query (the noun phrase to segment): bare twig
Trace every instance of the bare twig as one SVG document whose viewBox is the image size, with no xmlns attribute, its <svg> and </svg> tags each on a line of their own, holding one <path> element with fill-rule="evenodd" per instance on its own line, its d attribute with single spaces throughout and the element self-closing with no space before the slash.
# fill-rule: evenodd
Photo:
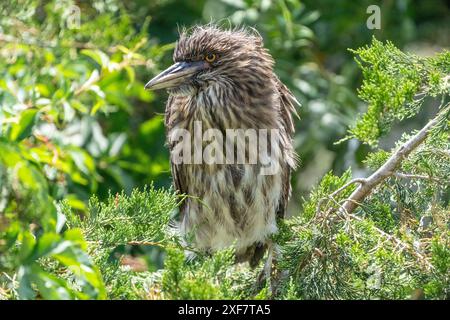
<svg viewBox="0 0 450 320">
<path fill-rule="evenodd" d="M 436 117 L 428 122 L 420 131 L 399 147 L 383 165 L 370 176 L 364 179 L 357 179 L 361 182 L 357 188 L 343 204 L 342 209 L 346 212 L 350 214 L 358 207 L 358 203 L 362 202 L 372 191 L 388 177 L 395 175 L 396 170 L 402 161 L 426 139 L 431 129 L 441 121 L 441 115 L 447 113 L 450 105 L 447 105 Z"/>
<path fill-rule="evenodd" d="M 439 183 L 439 182 L 443 182 L 438 178 L 425 175 L 411 174 L 403 173 L 399 172 L 395 172 L 393 175 L 397 178 L 404 179 L 410 179 L 427 180 Z"/>
<path fill-rule="evenodd" d="M 163 243 L 159 242 L 147 241 L 131 241 L 127 242 L 127 245 L 134 245 L 151 246 L 156 246 L 165 247 Z"/>
<path fill-rule="evenodd" d="M 330 197 L 334 197 L 335 196 L 344 190 L 348 187 L 353 184 L 361 184 L 365 183 L 365 179 L 361 178 L 355 178 L 348 182 L 338 189 L 333 192 L 330 196 Z"/>
<path fill-rule="evenodd" d="M 316 212 L 317 215 L 320 212 L 323 202 L 328 199 L 329 200 L 334 200 L 334 197 L 350 186 L 354 184 L 360 184 L 364 183 L 365 180 L 356 178 L 348 182 L 341 187 L 336 190 L 331 194 L 326 197 L 320 199 L 317 205 Z"/>
<path fill-rule="evenodd" d="M 119 245 L 134 245 L 153 246 L 157 246 L 164 247 L 164 245 L 162 242 L 144 241 L 127 241 L 129 242 L 121 243 L 114 243 L 112 244 L 116 246 Z M 88 240 L 87 243 L 97 245 L 110 245 L 113 243 L 109 244 L 103 243 L 102 241 L 98 241 Z"/>
</svg>

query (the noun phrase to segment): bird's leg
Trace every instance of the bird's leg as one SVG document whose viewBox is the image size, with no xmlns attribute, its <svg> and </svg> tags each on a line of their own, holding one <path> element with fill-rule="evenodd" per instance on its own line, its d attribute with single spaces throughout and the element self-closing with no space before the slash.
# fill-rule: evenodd
<svg viewBox="0 0 450 320">
<path fill-rule="evenodd" d="M 277 295 L 278 291 L 278 287 L 281 279 L 281 273 L 278 267 L 278 263 L 280 255 L 279 249 L 275 242 L 271 241 L 269 242 L 268 257 L 265 267 L 264 267 L 266 274 L 267 279 L 270 281 L 269 286 L 269 296 L 273 298 Z"/>
<path fill-rule="evenodd" d="M 272 298 L 276 296 L 278 290 L 278 286 L 280 279 L 281 274 L 278 268 L 278 262 L 279 254 L 277 246 L 272 240 L 267 241 L 268 250 L 268 254 L 267 259 L 262 270 L 258 276 L 256 285 L 260 290 L 269 280 L 269 297 Z"/>
</svg>

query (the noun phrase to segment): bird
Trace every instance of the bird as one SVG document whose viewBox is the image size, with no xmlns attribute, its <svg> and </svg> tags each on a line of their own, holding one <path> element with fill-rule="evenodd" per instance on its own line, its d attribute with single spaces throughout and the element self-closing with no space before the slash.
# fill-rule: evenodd
<svg viewBox="0 0 450 320">
<path fill-rule="evenodd" d="M 262 37 L 256 29 L 248 27 L 226 28 L 213 24 L 195 26 L 181 31 L 173 53 L 174 64 L 151 79 L 144 87 L 149 90 L 165 89 L 169 94 L 164 115 L 167 143 L 170 152 L 171 172 L 175 189 L 186 196 L 180 206 L 180 229 L 185 239 L 201 252 L 212 253 L 234 245 L 236 262 L 247 262 L 254 269 L 267 252 L 273 259 L 275 248 L 272 236 L 278 232 L 278 220 L 285 218 L 291 191 L 291 174 L 297 164 L 297 156 L 293 148 L 294 122 L 293 116 L 298 116 L 296 108 L 299 103 L 290 90 L 280 80 L 274 72 L 274 60 L 264 44 Z M 271 152 L 265 154 L 268 161 L 278 169 L 269 174 L 261 174 L 264 167 L 261 161 L 254 163 L 231 161 L 225 163 L 183 162 L 175 158 L 175 153 L 193 153 L 192 148 L 179 152 L 179 131 L 191 135 L 185 140 L 193 144 L 196 123 L 201 125 L 203 131 L 210 129 L 222 134 L 235 130 L 270 130 L 275 138 L 273 143 L 269 142 Z M 243 143 L 244 156 L 261 155 L 252 145 Z M 231 144 L 236 152 L 238 142 L 225 138 L 227 148 Z M 227 152 L 225 148 L 215 150 L 223 155 Z"/>
</svg>

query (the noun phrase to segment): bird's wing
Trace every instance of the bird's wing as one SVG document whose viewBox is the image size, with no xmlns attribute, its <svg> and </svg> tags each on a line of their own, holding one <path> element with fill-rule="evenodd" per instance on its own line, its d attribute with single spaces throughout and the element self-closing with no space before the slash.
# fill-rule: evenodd
<svg viewBox="0 0 450 320">
<path fill-rule="evenodd" d="M 174 147 L 174 144 L 169 141 L 168 137 L 169 131 L 173 128 L 174 124 L 174 119 L 173 121 L 172 113 L 173 107 L 176 102 L 174 96 L 170 95 L 166 104 L 165 115 L 165 119 L 164 119 L 166 131 L 167 143 L 170 153 L 171 154 Z M 185 187 L 184 181 L 180 172 L 180 165 L 174 163 L 171 158 L 170 162 L 174 188 L 180 194 L 187 194 L 187 190 Z M 184 211 L 185 202 L 183 201 L 180 206 L 180 212 L 183 213 Z"/>
<path fill-rule="evenodd" d="M 294 125 L 293 116 L 294 115 L 298 117 L 296 106 L 300 105 L 296 98 L 284 84 L 278 79 L 277 84 L 280 100 L 280 114 L 282 125 L 286 133 L 289 145 L 289 148 L 294 148 L 290 145 L 295 131 Z M 294 150 L 285 150 L 290 153 L 291 153 L 292 161 L 287 161 L 287 166 L 283 168 L 282 183 L 282 192 L 277 212 L 277 218 L 284 218 L 286 214 L 288 201 L 291 193 L 291 185 L 290 180 L 291 176 L 291 172 L 295 167 L 297 160 L 297 156 Z"/>
<path fill-rule="evenodd" d="M 290 139 L 292 139 L 295 130 L 294 125 L 293 119 L 293 115 L 299 118 L 299 116 L 297 112 L 296 107 L 301 105 L 289 89 L 278 79 L 277 83 L 280 99 L 280 112 L 283 124 Z"/>
</svg>

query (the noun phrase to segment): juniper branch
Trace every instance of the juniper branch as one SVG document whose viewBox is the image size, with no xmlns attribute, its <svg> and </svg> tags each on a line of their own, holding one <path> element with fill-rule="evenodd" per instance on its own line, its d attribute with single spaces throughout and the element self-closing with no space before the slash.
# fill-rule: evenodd
<svg viewBox="0 0 450 320">
<path fill-rule="evenodd" d="M 442 117 L 448 113 L 450 108 L 450 104 L 447 104 L 446 107 L 441 110 L 436 117 L 431 120 L 417 133 L 397 149 L 383 165 L 371 175 L 364 179 L 358 179 L 359 186 L 356 189 L 343 204 L 342 209 L 347 213 L 351 214 L 366 197 L 370 195 L 372 191 L 386 179 L 391 176 L 395 175 L 396 170 L 405 158 L 422 143 L 423 143 L 428 136 L 432 128 L 434 128 L 442 119 Z"/>
<path fill-rule="evenodd" d="M 396 172 L 393 174 L 396 178 L 403 179 L 424 180 L 427 180 L 439 183 L 439 182 L 443 182 L 438 178 L 425 175 L 411 174 L 404 173 L 400 172 Z"/>
<path fill-rule="evenodd" d="M 326 199 L 328 199 L 333 200 L 335 196 L 342 192 L 342 191 L 346 189 L 351 185 L 360 183 L 358 184 L 361 184 L 365 182 L 365 180 L 363 179 L 355 178 L 348 182 L 328 196 L 321 199 L 319 201 L 317 205 L 316 214 L 319 214 L 321 210 L 321 206 Z"/>
</svg>

